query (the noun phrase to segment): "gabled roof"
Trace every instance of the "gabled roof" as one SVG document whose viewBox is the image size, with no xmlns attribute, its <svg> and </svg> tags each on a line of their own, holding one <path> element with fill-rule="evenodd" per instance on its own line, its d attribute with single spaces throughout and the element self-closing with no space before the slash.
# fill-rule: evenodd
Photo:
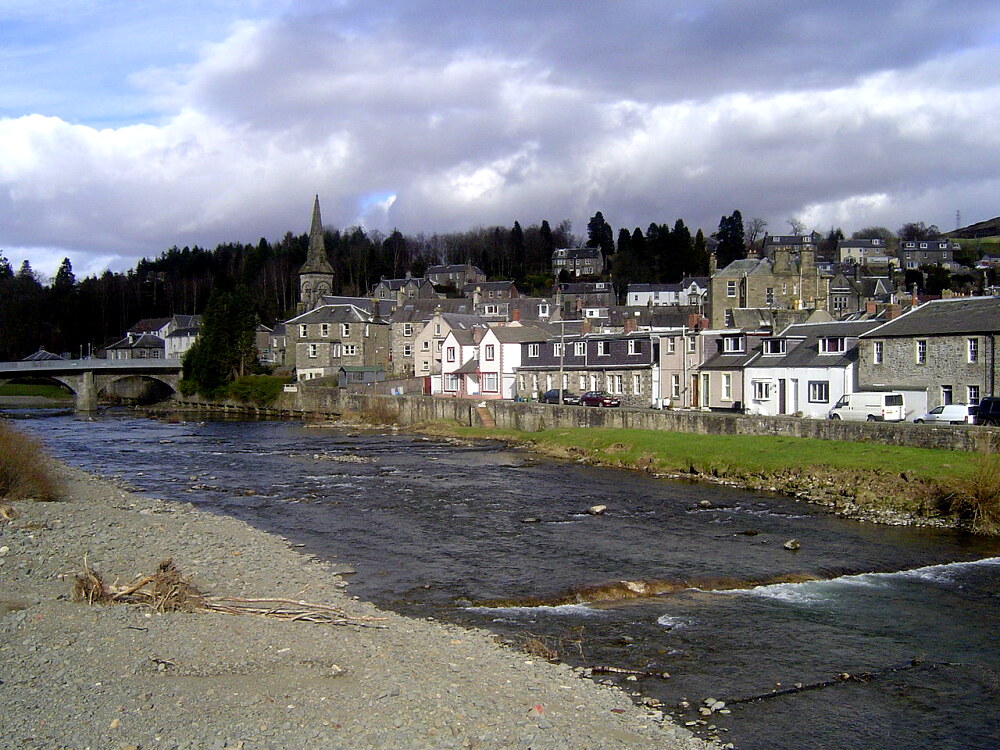
<svg viewBox="0 0 1000 750">
<path fill-rule="evenodd" d="M 422 277 L 411 277 L 407 278 L 387 279 L 383 278 L 372 288 L 377 288 L 383 285 L 392 291 L 397 291 L 407 286 L 414 285 L 419 288 L 426 285 L 431 285 L 430 281 Z"/>
<path fill-rule="evenodd" d="M 500 281 L 489 281 L 469 282 L 462 287 L 462 293 L 468 293 L 474 291 L 478 288 L 482 291 L 498 290 L 505 291 L 515 286 L 515 282 L 511 280 L 504 280 Z"/>
<path fill-rule="evenodd" d="M 470 315 L 451 313 L 441 313 L 441 319 L 453 330 L 467 330 L 477 326 L 485 328 L 488 325 L 485 319 L 477 315 Z"/>
<path fill-rule="evenodd" d="M 476 359 L 471 359 L 463 364 L 450 374 L 473 374 L 479 371 L 479 361 Z"/>
<path fill-rule="evenodd" d="M 319 305 L 337 305 L 348 304 L 353 305 L 364 311 L 375 315 L 379 317 L 388 317 L 396 307 L 396 300 L 375 299 L 371 297 L 356 297 L 333 295 L 325 295 L 320 298 Z"/>
<path fill-rule="evenodd" d="M 123 350 L 134 349 L 165 349 L 165 343 L 163 339 L 152 334 L 147 333 L 139 336 L 134 339 L 127 337 L 107 347 L 107 349 Z"/>
<path fill-rule="evenodd" d="M 22 361 L 44 361 L 63 360 L 65 358 L 55 353 L 46 351 L 44 347 L 40 347 L 39 350 L 25 357 Z"/>
<path fill-rule="evenodd" d="M 468 263 L 466 264 L 438 265 L 428 267 L 425 271 L 425 277 L 428 275 L 449 274 L 460 273 L 464 272 L 471 268 L 476 273 L 485 275 L 478 267 Z"/>
<path fill-rule="evenodd" d="M 767 355 L 761 350 L 750 364 L 760 367 L 845 367 L 857 360 L 858 352 L 856 346 L 852 346 L 844 352 L 832 353 L 819 353 L 819 340 L 830 338 L 856 338 L 880 325 L 880 321 L 833 321 L 835 322 L 793 324 L 784 329 L 777 338 L 800 341 L 794 346 L 790 346 L 784 355 Z"/>
<path fill-rule="evenodd" d="M 735 260 L 723 268 L 718 270 L 713 278 L 741 278 L 745 276 L 761 274 L 771 275 L 773 266 L 771 260 L 767 258 L 747 258 Z"/>
<path fill-rule="evenodd" d="M 167 338 L 178 338 L 198 335 L 200 329 L 196 327 L 190 327 L 188 328 L 180 328 L 176 329 L 167 335 Z"/>
<path fill-rule="evenodd" d="M 444 312 L 456 314 L 472 315 L 474 310 L 473 300 L 466 298 L 454 298 L 450 299 L 418 299 L 406 300 L 396 308 L 391 317 L 392 323 L 417 322 L 425 322 L 431 319 L 438 309 Z"/>
<path fill-rule="evenodd" d="M 150 333 L 159 330 L 172 321 L 171 318 L 149 318 L 142 319 L 135 323 L 132 327 L 128 329 L 128 333 Z"/>
<path fill-rule="evenodd" d="M 501 343 L 521 343 L 546 341 L 552 338 L 552 334 L 537 326 L 531 325 L 512 325 L 508 326 L 500 326 L 489 329 Z"/>
<path fill-rule="evenodd" d="M 580 259 L 595 259 L 601 257 L 601 252 L 600 248 L 595 248 L 585 247 L 583 248 L 561 248 L 554 251 L 552 257 L 555 258 Z"/>
<path fill-rule="evenodd" d="M 628 284 L 627 293 L 656 292 L 679 292 L 687 288 L 688 285 L 683 285 L 679 283 L 666 283 L 662 284 L 646 283 Z"/>
<path fill-rule="evenodd" d="M 380 322 L 373 319 L 371 314 L 351 304 L 342 305 L 323 305 L 287 321 L 288 324 L 340 323 L 366 322 Z"/>
<path fill-rule="evenodd" d="M 866 338 L 948 335 L 956 335 L 976 333 L 1000 333 L 1000 297 L 964 297 L 935 300 L 917 307 L 865 334 Z"/>
</svg>

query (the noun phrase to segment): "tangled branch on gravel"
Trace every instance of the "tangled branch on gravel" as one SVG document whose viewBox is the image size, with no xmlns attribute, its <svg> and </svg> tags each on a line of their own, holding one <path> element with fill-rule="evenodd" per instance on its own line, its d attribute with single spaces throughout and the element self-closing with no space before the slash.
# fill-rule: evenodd
<svg viewBox="0 0 1000 750">
<path fill-rule="evenodd" d="M 371 624 L 386 618 L 350 615 L 338 608 L 328 604 L 319 604 L 280 598 L 246 598 L 204 595 L 181 572 L 169 557 L 160 563 L 153 574 L 139 577 L 126 586 L 108 586 L 99 574 L 84 561 L 84 569 L 76 578 L 73 590 L 73 600 L 79 602 L 109 604 L 124 603 L 149 607 L 159 612 L 217 612 L 231 614 L 252 614 L 292 621 L 342 625 L 355 625 L 371 627 L 383 627 Z"/>
</svg>

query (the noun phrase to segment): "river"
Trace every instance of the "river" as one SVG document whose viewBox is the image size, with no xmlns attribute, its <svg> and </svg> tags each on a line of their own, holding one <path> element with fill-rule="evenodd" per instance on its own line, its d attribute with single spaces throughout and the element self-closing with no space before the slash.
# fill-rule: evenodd
<svg viewBox="0 0 1000 750">
<path fill-rule="evenodd" d="M 700 720 L 695 708 L 709 696 L 729 702 L 728 713 L 702 719 L 717 727 L 723 740 L 746 750 L 789 748 L 996 749 L 1000 744 L 1000 544 L 951 531 L 871 525 L 832 517 L 820 509 L 779 496 L 653 478 L 641 474 L 550 460 L 495 444 L 459 445 L 410 434 L 307 427 L 291 422 L 157 421 L 111 410 L 94 419 L 40 412 L 11 412 L 60 459 L 100 475 L 120 478 L 139 491 L 239 517 L 339 566 L 351 566 L 351 593 L 404 613 L 487 628 L 514 642 L 537 637 L 575 666 L 611 666 L 672 676 L 613 677 L 632 694 L 661 700 L 680 722 Z M 674 588 L 672 593 L 590 604 L 564 603 L 573 589 L 615 590 L 632 586 Z M 830 681 L 837 673 L 868 676 L 759 701 L 731 704 L 731 700 Z M 585 513 L 595 503 L 608 506 L 603 516 Z M 753 586 L 753 581 L 820 579 Z M 782 546 L 793 537 L 801 546 L 796 552 Z"/>
</svg>

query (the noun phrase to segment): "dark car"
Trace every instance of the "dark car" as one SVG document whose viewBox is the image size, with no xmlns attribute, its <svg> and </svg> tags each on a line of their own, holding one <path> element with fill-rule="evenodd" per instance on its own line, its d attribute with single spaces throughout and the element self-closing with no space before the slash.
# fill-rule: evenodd
<svg viewBox="0 0 1000 750">
<path fill-rule="evenodd" d="M 579 403 L 586 406 L 611 407 L 618 407 L 622 404 L 619 399 L 604 391 L 588 391 L 579 398 Z"/>
<path fill-rule="evenodd" d="M 540 403 L 555 404 L 560 404 L 558 389 L 552 389 L 545 392 L 539 399 Z M 580 405 L 580 398 L 566 389 L 562 390 L 562 404 L 567 405 Z"/>
<path fill-rule="evenodd" d="M 982 425 L 987 425 L 1000 426 L 1000 397 L 986 397 L 980 401 L 976 415 L 976 423 Z"/>
</svg>

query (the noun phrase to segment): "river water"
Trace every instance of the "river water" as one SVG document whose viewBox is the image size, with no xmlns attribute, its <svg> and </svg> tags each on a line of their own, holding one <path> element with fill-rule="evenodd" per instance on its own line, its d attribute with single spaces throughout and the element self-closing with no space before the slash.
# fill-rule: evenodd
<svg viewBox="0 0 1000 750">
<path fill-rule="evenodd" d="M 1000 747 L 1000 544 L 949 531 L 883 527 L 844 520 L 786 498 L 544 459 L 493 444 L 466 446 L 400 433 L 359 432 L 280 422 L 161 422 L 110 411 L 93 420 L 35 412 L 19 425 L 42 439 L 59 459 L 101 475 L 119 477 L 140 491 L 234 516 L 281 535 L 316 556 L 352 567 L 351 593 L 404 613 L 488 628 L 511 640 L 541 639 L 572 664 L 670 673 L 671 679 L 615 677 L 626 690 L 675 706 L 686 698 L 692 708 L 674 711 L 679 722 L 701 719 L 694 710 L 705 697 L 728 701 L 828 681 L 841 672 L 872 677 L 742 704 L 709 718 L 737 748 L 869 748 L 966 749 Z M 570 603 L 573 589 L 615 590 L 622 582 L 671 589 L 671 593 L 590 604 Z M 753 586 L 752 581 L 799 580 L 807 575 L 821 580 Z M 585 513 L 595 503 L 609 507 L 604 516 Z M 782 546 L 792 537 L 802 545 L 793 553 Z"/>
</svg>

